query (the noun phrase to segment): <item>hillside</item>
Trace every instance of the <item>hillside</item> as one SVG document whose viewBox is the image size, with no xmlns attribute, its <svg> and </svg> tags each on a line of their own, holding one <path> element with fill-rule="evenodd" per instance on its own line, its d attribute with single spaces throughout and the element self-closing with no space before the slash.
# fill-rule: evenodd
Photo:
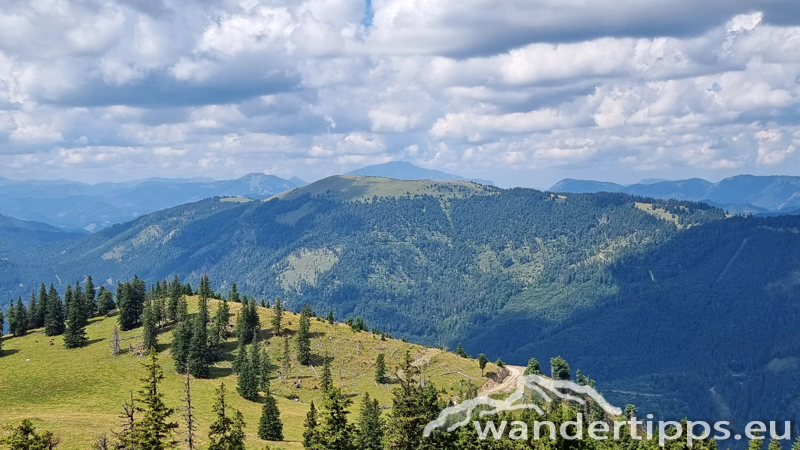
<svg viewBox="0 0 800 450">
<path fill-rule="evenodd" d="M 436 170 L 423 168 L 404 161 L 392 161 L 386 163 L 368 166 L 348 172 L 346 175 L 350 175 L 391 178 L 406 180 L 458 181 L 472 181 L 480 184 L 489 185 L 495 185 L 492 181 L 480 179 L 470 179 Z"/>
<path fill-rule="evenodd" d="M 567 193 L 620 192 L 640 196 L 664 199 L 703 201 L 720 207 L 734 214 L 754 214 L 770 212 L 790 213 L 800 207 L 800 177 L 792 176 L 766 176 L 738 175 L 714 183 L 698 178 L 674 181 L 656 180 L 625 186 L 613 183 L 584 180 L 565 179 L 551 187 L 549 191 Z"/>
<path fill-rule="evenodd" d="M 237 203 L 216 198 L 168 209 L 73 241 L 50 243 L 35 251 L 2 254 L 15 277 L 0 277 L 0 289 L 24 296 L 34 282 L 45 281 L 63 285 L 91 273 L 113 286 L 136 273 L 146 279 L 159 279 L 175 273 L 195 284 L 202 273 L 209 273 L 222 292 L 236 281 L 243 292 L 269 298 L 280 296 L 296 311 L 306 302 L 319 311 L 333 310 L 337 317 L 360 317 L 414 343 L 453 348 L 461 341 L 466 350 L 522 366 L 532 355 L 542 360 L 560 354 L 599 383 L 614 388 L 607 396 L 615 404 L 632 403 L 674 417 L 733 417 L 737 422 L 747 418 L 800 417 L 800 380 L 792 363 L 800 360 L 800 338 L 795 331 L 800 315 L 800 251 L 800 218 L 791 215 L 771 218 L 729 217 L 721 210 L 701 203 L 649 199 L 617 193 L 587 194 L 553 194 L 527 189 L 504 190 L 465 182 L 410 182 L 362 177 L 333 177 L 264 202 Z"/>
<path fill-rule="evenodd" d="M 87 329 L 91 345 L 70 351 L 63 348 L 61 336 L 55 337 L 51 346 L 46 336 L 35 331 L 26 336 L 4 339 L 0 364 L 0 425 L 27 418 L 34 418 L 36 426 L 54 431 L 62 440 L 60 450 L 87 449 L 98 435 L 119 429 L 121 405 L 139 386 L 143 371 L 141 364 L 144 360 L 127 351 L 128 345 L 137 346 L 141 341 L 141 328 L 121 333 L 123 353 L 115 358 L 110 355 L 108 343 L 117 317 L 94 318 Z M 353 332 L 348 325 L 311 320 L 312 352 L 317 358 L 327 353 L 333 360 L 334 384 L 353 396 L 355 411 L 362 395 L 367 392 L 384 406 L 391 406 L 391 385 L 377 385 L 374 381 L 374 363 L 379 353 L 385 354 L 389 371 L 396 366 L 407 349 L 429 380 L 454 395 L 462 379 L 478 385 L 483 382 L 477 362 L 448 353 L 389 339 L 381 342 L 380 337 L 366 332 Z M 228 389 L 230 405 L 242 411 L 247 425 L 248 447 L 263 448 L 265 443 L 255 436 L 262 404 L 243 399 L 236 392 L 236 377 L 230 369 L 236 346 L 233 338 L 225 346 L 224 360 L 216 363 L 211 379 L 196 379 L 192 381 L 193 398 L 199 423 L 200 443 L 204 442 L 211 419 L 214 389 L 223 381 Z M 270 382 L 284 422 L 285 442 L 278 444 L 282 449 L 301 449 L 302 425 L 311 400 L 319 406 L 322 395 L 314 386 L 319 384 L 318 376 L 311 367 L 299 367 L 293 359 L 292 382 L 299 376 L 302 388 L 296 390 L 291 383 L 281 384 L 277 377 Z M 162 330 L 159 339 L 160 360 L 166 376 L 162 387 L 168 407 L 182 406 L 183 377 L 174 372 L 168 346 L 172 338 L 171 327 Z M 272 336 L 265 325 L 260 337 L 266 340 L 273 364 L 279 364 L 283 338 Z M 262 324 L 268 324 L 273 313 L 272 309 L 258 308 Z M 287 313 L 290 333 L 296 331 L 299 315 Z M 234 317 L 239 305 L 230 303 Z M 213 312 L 215 305 L 213 300 L 210 305 Z M 193 298 L 189 305 L 197 305 Z M 498 370 L 491 365 L 488 370 Z"/>
</svg>

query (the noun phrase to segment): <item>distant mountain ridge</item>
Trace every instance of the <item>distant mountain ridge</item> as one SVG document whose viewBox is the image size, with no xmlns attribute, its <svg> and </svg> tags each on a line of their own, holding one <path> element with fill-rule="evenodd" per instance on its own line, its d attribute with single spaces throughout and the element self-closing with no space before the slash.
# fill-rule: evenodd
<svg viewBox="0 0 800 450">
<path fill-rule="evenodd" d="M 494 185 L 493 181 L 481 179 L 470 179 L 457 175 L 446 173 L 438 170 L 423 168 L 406 161 L 392 161 L 382 164 L 374 165 L 365 167 L 348 172 L 344 175 L 353 175 L 392 178 L 403 180 L 421 180 L 444 181 L 470 181 L 486 185 Z"/>
<path fill-rule="evenodd" d="M 176 179 L 154 178 L 116 183 L 105 182 L 92 185 L 68 180 L 28 180 L 18 181 L 0 177 L 0 213 L 24 220 L 41 222 L 67 230 L 82 230 L 94 232 L 115 224 L 125 222 L 155 211 L 216 196 L 245 197 L 256 199 L 266 199 L 276 194 L 306 184 L 298 178 L 287 180 L 276 176 L 259 173 L 252 173 L 234 180 L 214 180 L 206 178 Z"/>
<path fill-rule="evenodd" d="M 589 193 L 604 192 L 617 192 L 653 198 L 700 201 L 708 203 L 725 209 L 732 213 L 743 214 L 778 213 L 792 214 L 795 210 L 800 209 L 800 176 L 768 176 L 738 175 L 714 183 L 698 178 L 684 180 L 648 182 L 624 186 L 616 183 L 587 180 L 564 179 L 549 188 L 553 192 Z"/>
</svg>

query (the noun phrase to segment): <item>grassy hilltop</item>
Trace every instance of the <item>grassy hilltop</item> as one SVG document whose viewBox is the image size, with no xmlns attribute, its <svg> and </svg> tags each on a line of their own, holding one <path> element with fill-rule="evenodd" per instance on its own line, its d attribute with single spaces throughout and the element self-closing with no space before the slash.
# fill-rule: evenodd
<svg viewBox="0 0 800 450">
<path fill-rule="evenodd" d="M 111 356 L 108 344 L 117 321 L 116 317 L 98 317 L 90 320 L 87 330 L 89 346 L 73 350 L 64 349 L 61 336 L 54 337 L 52 346 L 41 330 L 35 330 L 23 337 L 4 339 L 0 362 L 0 424 L 31 418 L 38 428 L 51 430 L 62 439 L 61 450 L 86 449 L 98 435 L 119 429 L 122 404 L 139 387 L 144 371 L 141 365 L 144 360 L 128 350 L 130 344 L 134 347 L 141 342 L 141 328 L 121 333 L 123 353 L 115 358 Z M 354 332 L 345 324 L 333 324 L 311 319 L 313 365 L 326 353 L 333 358 L 332 369 L 334 384 L 353 397 L 352 411 L 356 411 L 362 395 L 367 392 L 385 407 L 391 406 L 391 385 L 377 385 L 374 380 L 374 363 L 379 353 L 385 353 L 388 374 L 392 374 L 405 352 L 409 351 L 422 369 L 425 377 L 439 387 L 454 393 L 463 379 L 479 386 L 483 382 L 477 362 L 451 353 L 390 339 L 382 341 L 380 336 L 367 332 Z M 229 339 L 224 346 L 223 360 L 213 365 L 210 379 L 193 379 L 193 401 L 199 424 L 199 437 L 202 445 L 211 420 L 214 391 L 223 381 L 228 389 L 230 405 L 242 411 L 247 423 L 248 448 L 263 448 L 266 443 L 255 436 L 262 404 L 245 400 L 236 393 L 237 379 L 230 369 L 236 348 L 236 339 Z M 301 449 L 303 423 L 310 402 L 320 403 L 322 391 L 313 387 L 320 385 L 321 367 L 302 367 L 292 359 L 292 379 L 283 384 L 275 377 L 270 385 L 277 400 L 284 426 L 285 442 L 269 443 L 272 448 Z M 178 408 L 182 406 L 183 376 L 176 373 L 169 351 L 173 327 L 165 327 L 159 335 L 160 362 L 164 368 L 165 378 L 161 388 L 168 406 Z M 259 337 L 266 341 L 273 365 L 280 365 L 284 340 L 263 329 Z M 296 331 L 300 315 L 285 311 L 284 318 L 290 337 Z M 262 327 L 266 329 L 274 313 L 270 308 L 258 308 Z M 236 303 L 230 303 L 233 318 L 241 306 Z M 189 297 L 190 308 L 196 308 L 196 297 Z M 301 381 L 301 389 L 292 387 L 298 377 Z M 216 301 L 210 299 L 209 306 L 212 311 L 216 308 Z M 180 415 L 176 412 L 174 419 L 180 422 Z"/>
</svg>

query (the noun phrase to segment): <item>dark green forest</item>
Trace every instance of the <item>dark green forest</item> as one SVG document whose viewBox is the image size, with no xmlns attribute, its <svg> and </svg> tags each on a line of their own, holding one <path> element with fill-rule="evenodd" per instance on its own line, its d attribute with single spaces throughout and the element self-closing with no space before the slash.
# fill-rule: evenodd
<svg viewBox="0 0 800 450">
<path fill-rule="evenodd" d="M 531 356 L 542 359 L 558 354 L 602 384 L 607 398 L 614 404 L 632 403 L 667 417 L 785 420 L 800 418 L 800 217 L 729 217 L 721 210 L 701 203 L 650 199 L 610 193 L 557 195 L 528 189 L 492 189 L 479 195 L 454 194 L 445 182 L 423 194 L 406 194 L 342 201 L 331 195 L 299 195 L 262 202 L 236 203 L 214 198 L 169 209 L 77 239 L 54 240 L 0 236 L 0 287 L 9 298 L 26 297 L 39 281 L 60 285 L 92 273 L 96 284 L 111 287 L 136 275 L 144 279 L 170 278 L 175 274 L 196 286 L 203 272 L 209 274 L 217 291 L 227 291 L 235 281 L 241 292 L 263 298 L 281 297 L 289 309 L 298 310 L 306 302 L 318 311 L 333 311 L 337 318 L 356 317 L 397 337 L 453 349 L 460 342 L 467 354 L 483 353 L 511 364 L 524 365 Z"/>
</svg>

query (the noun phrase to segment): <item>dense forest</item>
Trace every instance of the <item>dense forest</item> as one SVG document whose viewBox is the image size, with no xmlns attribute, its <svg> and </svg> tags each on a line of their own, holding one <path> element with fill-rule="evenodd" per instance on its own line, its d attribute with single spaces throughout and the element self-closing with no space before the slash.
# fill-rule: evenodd
<svg viewBox="0 0 800 450">
<path fill-rule="evenodd" d="M 531 355 L 542 358 L 561 353 L 610 389 L 606 393 L 613 403 L 632 403 L 670 417 L 783 419 L 800 417 L 800 339 L 796 330 L 800 317 L 800 218 L 788 216 L 771 218 L 729 217 L 722 210 L 700 203 L 651 199 L 611 193 L 559 195 L 527 189 L 486 189 L 474 195 L 444 182 L 424 192 L 400 191 L 394 195 L 370 196 L 369 192 L 350 202 L 333 195 L 303 195 L 303 189 L 283 199 L 244 203 L 211 199 L 161 211 L 80 239 L 32 243 L 25 251 L 3 246 L 0 287 L 14 298 L 28 295 L 36 281 L 61 284 L 92 272 L 110 288 L 135 274 L 146 279 L 160 279 L 175 274 L 196 285 L 206 272 L 226 291 L 236 281 L 242 293 L 267 298 L 281 297 L 289 309 L 298 310 L 306 303 L 319 311 L 333 311 L 337 317 L 359 317 L 388 333 L 426 344 L 452 348 L 462 341 L 464 350 L 523 365 Z"/>
</svg>

